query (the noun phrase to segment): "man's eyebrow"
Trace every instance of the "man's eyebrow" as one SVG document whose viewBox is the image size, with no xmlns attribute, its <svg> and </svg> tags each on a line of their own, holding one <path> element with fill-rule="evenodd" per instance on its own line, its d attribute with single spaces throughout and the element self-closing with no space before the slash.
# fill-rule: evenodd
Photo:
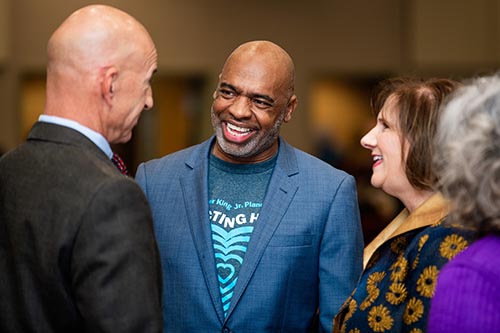
<svg viewBox="0 0 500 333">
<path fill-rule="evenodd" d="M 250 94 L 249 98 L 250 97 L 259 99 L 263 99 L 267 101 L 272 104 L 275 102 L 273 98 L 267 95 L 259 94 Z"/>
<path fill-rule="evenodd" d="M 221 84 L 220 82 L 220 87 L 218 88 L 227 88 L 238 92 L 238 91 L 233 85 L 226 83 L 222 82 Z"/>
<path fill-rule="evenodd" d="M 263 99 L 267 101 L 272 104 L 275 102 L 273 98 L 268 95 L 255 93 L 256 94 L 248 94 L 246 95 L 247 97 L 252 99 L 255 98 L 259 99 Z M 242 93 L 237 89 L 237 88 L 230 84 L 223 82 L 222 81 L 219 88 L 225 88 L 230 89 L 240 94 Z"/>
</svg>

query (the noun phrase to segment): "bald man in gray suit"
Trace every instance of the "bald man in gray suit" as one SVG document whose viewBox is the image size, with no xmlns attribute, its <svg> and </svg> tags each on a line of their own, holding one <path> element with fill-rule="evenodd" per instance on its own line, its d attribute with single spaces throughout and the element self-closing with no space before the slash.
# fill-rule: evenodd
<svg viewBox="0 0 500 333">
<path fill-rule="evenodd" d="M 151 108 L 153 103 L 150 79 L 157 66 L 157 56 L 154 44 L 144 27 L 128 14 L 111 7 L 94 5 L 75 11 L 54 33 L 48 42 L 47 94 L 44 113 L 33 127 L 26 142 L 0 159 L 0 332 L 161 332 L 161 273 L 157 247 L 152 228 L 151 212 L 142 191 L 132 179 L 121 174 L 112 162 L 111 144 L 127 142 L 142 110 Z"/>
</svg>

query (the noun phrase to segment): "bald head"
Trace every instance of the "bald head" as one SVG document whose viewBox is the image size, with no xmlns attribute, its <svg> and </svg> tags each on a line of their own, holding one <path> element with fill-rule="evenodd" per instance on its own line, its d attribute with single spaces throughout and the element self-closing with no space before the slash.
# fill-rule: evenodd
<svg viewBox="0 0 500 333">
<path fill-rule="evenodd" d="M 278 142 L 279 132 L 282 124 L 290 121 L 297 104 L 297 98 L 294 94 L 294 66 L 290 56 L 280 46 L 268 41 L 253 41 L 242 44 L 232 52 L 226 61 L 219 77 L 218 86 L 213 95 L 214 100 L 211 111 L 212 123 L 216 137 L 216 144 L 213 150 L 215 156 L 231 163 L 258 163 L 272 158 L 278 150 Z"/>
<path fill-rule="evenodd" d="M 106 66 L 128 55 L 148 42 L 152 42 L 145 28 L 135 19 L 128 14 L 118 9 L 102 5 L 91 5 L 77 10 L 66 19 L 53 34 L 49 40 L 47 49 L 48 55 L 48 65 L 49 71 L 58 67 L 67 66 L 74 70 L 87 71 L 98 66 Z"/>
<path fill-rule="evenodd" d="M 149 83 L 152 74 L 156 69 L 157 56 L 154 44 L 145 27 L 130 15 L 118 9 L 103 5 L 90 5 L 75 11 L 53 33 L 48 42 L 47 91 L 45 114 L 58 116 L 73 120 L 100 133 L 111 143 L 127 141 L 140 113 L 143 109 L 153 107 L 152 95 Z"/>
<path fill-rule="evenodd" d="M 273 42 L 267 41 L 250 41 L 239 46 L 233 51 L 227 59 L 223 67 L 222 74 L 237 63 L 239 67 L 250 66 L 250 64 L 258 64 L 262 70 L 266 70 L 270 80 L 273 79 L 279 80 L 287 92 L 288 98 L 294 94 L 294 87 L 295 71 L 294 64 L 289 54 L 282 48 Z"/>
</svg>

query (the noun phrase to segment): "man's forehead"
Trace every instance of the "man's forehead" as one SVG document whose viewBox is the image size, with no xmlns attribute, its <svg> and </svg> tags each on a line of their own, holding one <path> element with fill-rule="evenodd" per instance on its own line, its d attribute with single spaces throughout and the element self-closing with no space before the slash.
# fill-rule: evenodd
<svg viewBox="0 0 500 333">
<path fill-rule="evenodd" d="M 262 94 L 273 95 L 277 93 L 280 86 L 275 82 L 271 79 L 263 79 L 247 77 L 243 79 L 229 75 L 227 76 L 221 76 L 219 83 L 219 87 L 233 89 L 241 93 L 248 94 Z"/>
<path fill-rule="evenodd" d="M 283 76 L 272 68 L 267 66 L 262 66 L 258 64 L 247 64 L 240 66 L 229 66 L 225 67 L 220 76 L 220 82 L 227 82 L 234 85 L 238 84 L 239 85 L 264 86 L 274 86 L 283 80 Z"/>
</svg>

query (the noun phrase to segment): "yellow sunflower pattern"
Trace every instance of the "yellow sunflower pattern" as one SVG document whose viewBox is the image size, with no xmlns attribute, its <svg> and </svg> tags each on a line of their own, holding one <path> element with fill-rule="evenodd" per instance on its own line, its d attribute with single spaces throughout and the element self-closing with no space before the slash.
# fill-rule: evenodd
<svg viewBox="0 0 500 333">
<path fill-rule="evenodd" d="M 386 294 L 386 299 L 390 304 L 395 305 L 402 304 L 400 303 L 404 302 L 406 298 L 408 293 L 406 288 L 404 284 L 402 283 L 394 283 L 390 285 L 389 290 Z"/>
<path fill-rule="evenodd" d="M 421 329 L 417 328 L 413 328 L 409 333 L 423 333 L 423 331 Z"/>
<path fill-rule="evenodd" d="M 461 236 L 456 234 L 448 235 L 441 244 L 439 251 L 442 257 L 446 258 L 446 259 L 450 260 L 454 257 L 460 252 L 464 250 L 468 246 L 468 242 Z"/>
<path fill-rule="evenodd" d="M 394 264 L 390 267 L 391 275 L 390 277 L 391 281 L 395 282 L 399 282 L 405 280 L 408 270 L 408 260 L 402 255 L 400 255 Z"/>
<path fill-rule="evenodd" d="M 393 325 L 394 321 L 391 315 L 389 310 L 383 305 L 379 305 L 371 308 L 368 315 L 368 324 L 371 329 L 375 332 L 384 332 L 391 329 Z"/>
<path fill-rule="evenodd" d="M 368 278 L 366 285 L 366 290 L 368 295 L 366 297 L 360 305 L 360 309 L 362 310 L 366 310 L 378 297 L 380 293 L 380 291 L 378 287 L 377 287 L 379 283 L 383 280 L 387 273 L 383 272 L 373 272 Z"/>
<path fill-rule="evenodd" d="M 348 307 L 346 315 L 345 313 L 344 321 L 342 325 L 341 330 L 342 333 L 346 332 L 346 322 L 350 319 L 357 308 L 357 304 L 356 300 L 352 299 L 350 299 Z M 348 332 L 355 332 L 356 328 L 354 329 L 352 329 Z"/>
<path fill-rule="evenodd" d="M 344 302 L 341 306 L 339 313 L 338 312 L 337 317 L 343 318 L 341 322 L 340 331 L 342 333 L 346 333 L 346 324 L 356 310 L 358 305 L 357 306 L 357 302 L 353 297 L 356 293 L 357 288 L 355 288 L 351 294 Z M 333 321 L 334 325 L 338 320 L 339 319 L 335 317 Z"/>
<path fill-rule="evenodd" d="M 346 320 L 350 319 L 353 314 L 356 310 L 357 306 L 357 304 L 356 300 L 352 299 L 351 299 L 350 303 L 349 301 L 348 311 L 346 315 L 345 320 Z"/>
<path fill-rule="evenodd" d="M 421 251 L 423 247 L 429 238 L 429 235 L 428 234 L 424 234 L 426 235 L 421 236 L 418 243 L 418 251 Z"/>
<path fill-rule="evenodd" d="M 434 294 L 438 273 L 439 272 L 436 266 L 427 266 L 423 271 L 417 281 L 417 286 L 416 290 L 421 296 L 431 298 Z"/>
<path fill-rule="evenodd" d="M 404 313 L 403 318 L 404 323 L 408 325 L 412 324 L 418 321 L 422 316 L 424 312 L 424 306 L 422 300 L 421 300 L 414 297 L 409 300 L 409 301 L 406 306 Z"/>
<path fill-rule="evenodd" d="M 418 251 L 416 256 L 412 264 L 412 269 L 415 269 L 417 266 L 419 262 L 420 257 L 420 253 L 426 242 L 429 238 L 429 236 L 430 235 L 426 234 L 422 236 L 421 236 L 418 242 Z"/>
<path fill-rule="evenodd" d="M 402 254 L 406 248 L 408 244 L 407 245 L 408 241 L 405 236 L 402 236 L 398 237 L 392 241 L 390 247 L 392 251 L 396 254 Z"/>
<path fill-rule="evenodd" d="M 474 236 L 473 232 L 438 224 L 428 227 L 412 230 L 387 241 L 379 247 L 370 261 L 370 265 L 365 270 L 358 286 L 351 299 L 348 312 L 340 326 L 343 333 L 367 333 L 371 332 L 398 333 L 402 332 L 419 333 L 425 332 L 430 301 L 433 296 L 439 272 L 443 265 L 461 251 L 465 249 Z"/>
</svg>

